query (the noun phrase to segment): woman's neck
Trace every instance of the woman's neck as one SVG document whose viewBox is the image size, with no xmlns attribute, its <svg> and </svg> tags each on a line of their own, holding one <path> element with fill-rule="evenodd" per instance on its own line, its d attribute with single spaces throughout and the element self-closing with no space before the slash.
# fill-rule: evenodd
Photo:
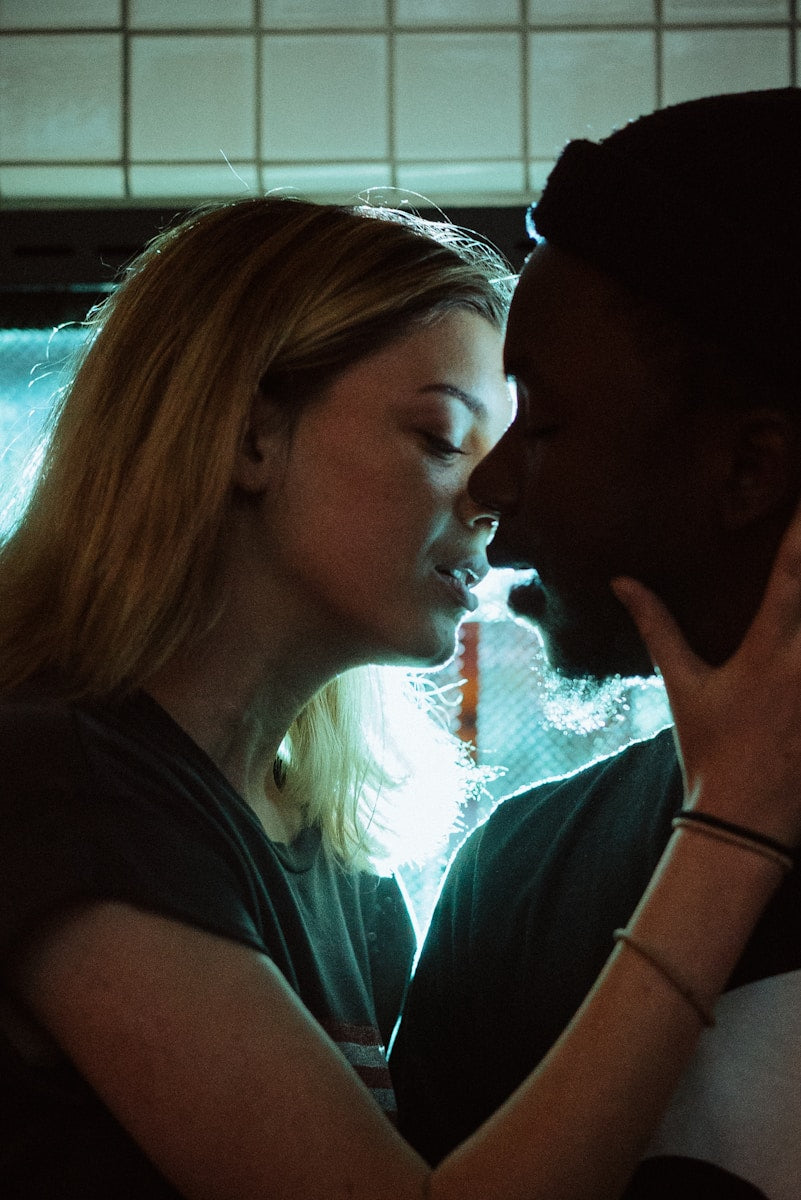
<svg viewBox="0 0 801 1200">
<path fill-rule="evenodd" d="M 278 646 L 274 638 L 268 651 L 258 645 L 250 631 L 240 628 L 235 635 L 224 619 L 206 639 L 180 650 L 142 686 L 210 757 L 225 777 L 255 812 L 271 838 L 281 841 L 291 841 L 303 826 L 302 814 L 296 805 L 288 805 L 272 772 L 279 747 L 289 727 L 311 698 L 336 672 L 325 670 L 306 644 L 293 649 L 285 640 Z"/>
<path fill-rule="evenodd" d="M 245 508 L 232 517 L 221 589 L 227 600 L 209 632 L 179 649 L 143 686 L 212 759 L 232 785 L 252 807 L 269 831 L 296 833 L 300 813 L 287 804 L 272 774 L 279 746 L 294 720 L 321 687 L 356 662 L 348 659 L 354 649 L 308 595 L 300 593 L 292 580 L 276 576 L 262 550 L 264 517 Z"/>
</svg>

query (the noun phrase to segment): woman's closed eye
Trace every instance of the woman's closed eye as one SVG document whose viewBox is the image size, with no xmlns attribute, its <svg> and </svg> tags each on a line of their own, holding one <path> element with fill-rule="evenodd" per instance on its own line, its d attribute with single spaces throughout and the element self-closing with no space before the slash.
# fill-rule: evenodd
<svg viewBox="0 0 801 1200">
<path fill-rule="evenodd" d="M 466 452 L 447 438 L 428 430 L 420 430 L 419 433 L 430 453 L 439 458 L 446 459 L 465 454 Z"/>
</svg>

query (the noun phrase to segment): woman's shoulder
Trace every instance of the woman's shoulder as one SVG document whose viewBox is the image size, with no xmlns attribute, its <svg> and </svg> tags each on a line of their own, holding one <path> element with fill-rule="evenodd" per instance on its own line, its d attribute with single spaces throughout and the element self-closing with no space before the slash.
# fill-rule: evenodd
<svg viewBox="0 0 801 1200">
<path fill-rule="evenodd" d="M 49 774 L 54 780 L 64 779 L 65 775 L 81 768 L 83 763 L 79 733 L 73 706 L 45 690 L 30 686 L 0 696 L 0 760 L 3 764 L 3 776 L 7 787 L 18 776 Z"/>
</svg>

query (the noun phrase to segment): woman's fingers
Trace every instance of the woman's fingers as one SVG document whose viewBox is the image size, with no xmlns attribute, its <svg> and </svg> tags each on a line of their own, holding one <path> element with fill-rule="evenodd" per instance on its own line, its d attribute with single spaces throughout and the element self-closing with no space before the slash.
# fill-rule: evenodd
<svg viewBox="0 0 801 1200">
<path fill-rule="evenodd" d="M 707 698 L 703 696 L 704 685 L 712 669 L 694 654 L 687 644 L 678 626 L 661 600 L 640 582 L 627 577 L 618 577 L 611 582 L 612 590 L 632 618 L 654 664 L 661 672 L 674 721 L 674 738 L 688 796 L 695 789 L 700 757 L 708 750 L 710 740 L 707 725 Z M 700 756 L 695 748 L 700 744 L 703 749 Z"/>
<path fill-rule="evenodd" d="M 758 614 L 739 648 L 726 663 L 712 667 L 691 650 L 675 621 L 659 598 L 639 582 L 623 576 L 612 581 L 612 590 L 630 614 L 651 657 L 662 673 L 674 721 L 675 734 L 688 797 L 699 796 L 701 805 L 720 816 L 758 829 L 793 845 L 801 833 L 801 557 L 795 545 L 784 545 Z"/>
<path fill-rule="evenodd" d="M 797 515 L 783 539 L 768 581 L 763 600 L 750 631 L 762 635 L 769 632 L 789 640 L 801 631 L 801 519 Z"/>
</svg>

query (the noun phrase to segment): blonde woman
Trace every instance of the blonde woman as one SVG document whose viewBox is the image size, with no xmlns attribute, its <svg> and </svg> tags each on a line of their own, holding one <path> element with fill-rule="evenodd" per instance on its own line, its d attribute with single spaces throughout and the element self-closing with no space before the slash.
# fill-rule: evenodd
<svg viewBox="0 0 801 1200">
<path fill-rule="evenodd" d="M 402 777 L 404 752 L 373 717 L 377 685 L 369 667 L 434 665 L 451 655 L 458 621 L 471 607 L 497 517 L 470 498 L 466 481 L 513 416 L 500 354 L 508 291 L 501 261 L 454 231 L 395 214 L 256 199 L 199 214 L 155 242 L 96 319 L 96 331 L 62 404 L 30 503 L 0 553 L 0 952 L 2 956 L 0 1190 L 5 1196 L 299 1200 L 615 1196 L 623 1186 L 757 917 L 780 882 L 786 855 L 760 853 L 762 835 L 793 846 L 801 833 L 797 749 L 774 753 L 777 705 L 789 709 L 799 588 L 791 579 L 800 553 L 789 540 L 764 615 L 737 660 L 699 680 L 664 612 L 631 582 L 620 586 L 664 666 L 687 747 L 688 803 L 755 829 L 746 846 L 676 833 L 626 936 L 642 953 L 615 952 L 585 1008 L 544 1065 L 488 1124 L 432 1172 L 393 1129 L 393 1096 L 382 1048 L 397 1016 L 414 945 L 398 888 L 372 871 L 380 801 Z M 743 770 L 723 772 L 714 730 L 732 709 L 742 713 L 733 757 Z M 759 792 L 744 794 L 731 780 L 755 778 L 750 763 L 760 761 Z M 767 683 L 763 707 L 753 704 L 754 662 Z"/>
</svg>

